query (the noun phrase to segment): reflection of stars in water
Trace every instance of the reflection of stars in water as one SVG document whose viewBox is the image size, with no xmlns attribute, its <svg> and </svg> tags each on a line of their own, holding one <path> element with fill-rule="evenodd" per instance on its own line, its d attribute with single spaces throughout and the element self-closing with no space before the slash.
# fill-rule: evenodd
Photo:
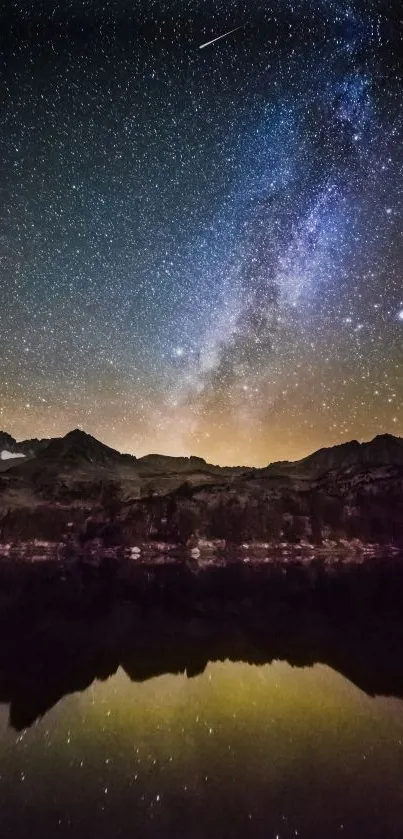
<svg viewBox="0 0 403 839">
<path fill-rule="evenodd" d="M 295 668 L 282 663 L 259 667 L 230 662 L 208 664 L 205 672 L 193 678 L 166 675 L 135 684 L 120 672 L 106 681 L 97 681 L 92 689 L 65 697 L 46 716 L 55 748 L 44 754 L 49 732 L 42 720 L 18 738 L 6 728 L 5 770 L 2 781 L 2 804 L 8 800 L 9 811 L 16 820 L 15 794 L 24 806 L 47 795 L 59 825 L 86 828 L 93 825 L 108 835 L 132 818 L 134 833 L 146 834 L 153 819 L 155 836 L 163 835 L 179 806 L 178 823 L 185 833 L 194 825 L 194 812 L 199 812 L 201 833 L 208 835 L 231 824 L 239 827 L 239 835 L 245 835 L 245 822 L 274 836 L 309 835 L 313 818 L 322 836 L 328 833 L 320 821 L 330 813 L 334 788 L 351 787 L 351 777 L 359 778 L 349 803 L 349 817 L 361 825 L 363 811 L 368 826 L 379 813 L 392 812 L 391 821 L 399 811 L 393 809 L 394 790 L 399 787 L 402 715 L 401 703 L 370 697 L 328 667 Z M 45 807 L 31 811 L 38 835 L 48 812 Z M 330 831 L 344 825 L 341 812 Z M 77 772 L 84 752 L 86 756 L 84 771 Z M 287 801 L 283 800 L 285 776 L 288 780 Z M 26 783 L 17 783 L 26 768 Z M 329 807 L 323 808 L 323 795 L 328 796 Z M 377 796 L 369 795 L 376 781 Z M 305 785 L 301 796 L 301 777 Z"/>
</svg>

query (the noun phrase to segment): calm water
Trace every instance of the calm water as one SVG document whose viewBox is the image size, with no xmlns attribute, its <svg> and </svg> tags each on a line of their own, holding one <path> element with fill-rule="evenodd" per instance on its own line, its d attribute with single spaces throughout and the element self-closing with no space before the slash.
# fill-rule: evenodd
<svg viewBox="0 0 403 839">
<path fill-rule="evenodd" d="M 203 673 L 187 679 L 186 675 L 162 675 L 139 682 L 132 681 L 121 666 L 114 676 L 93 682 L 86 690 L 65 696 L 29 728 L 19 732 L 10 726 L 8 705 L 0 705 L 0 795 L 1 837 L 98 837 L 259 837 L 285 839 L 289 837 L 360 837 L 385 839 L 403 837 L 403 702 L 393 698 L 372 698 L 327 665 L 297 668 L 281 661 L 261 666 L 226 662 L 209 663 Z"/>
</svg>

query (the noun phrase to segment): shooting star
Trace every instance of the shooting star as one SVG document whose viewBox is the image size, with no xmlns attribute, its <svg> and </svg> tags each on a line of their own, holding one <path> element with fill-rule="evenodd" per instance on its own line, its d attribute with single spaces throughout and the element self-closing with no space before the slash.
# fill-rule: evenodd
<svg viewBox="0 0 403 839">
<path fill-rule="evenodd" d="M 203 44 L 199 46 L 199 49 L 202 49 L 229 35 L 233 33 L 246 26 L 246 24 L 243 24 L 239 26 Z"/>
</svg>

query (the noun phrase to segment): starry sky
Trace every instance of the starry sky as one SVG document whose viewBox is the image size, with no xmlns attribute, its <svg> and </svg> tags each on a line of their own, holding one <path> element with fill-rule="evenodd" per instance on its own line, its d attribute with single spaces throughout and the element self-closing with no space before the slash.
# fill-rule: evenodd
<svg viewBox="0 0 403 839">
<path fill-rule="evenodd" d="M 386 432 L 403 435 L 403 227 L 403 65 L 401 4 L 392 0 L 265 0 L 16 0 L 0 14 L 1 105 L 0 110 L 0 427 L 17 437 L 61 435 L 77 425 L 118 449 L 141 455 L 150 452 L 200 455 L 216 463 L 262 465 L 272 460 L 300 458 L 316 448 Z M 242 28 L 208 46 L 199 46 L 236 27 Z"/>
</svg>

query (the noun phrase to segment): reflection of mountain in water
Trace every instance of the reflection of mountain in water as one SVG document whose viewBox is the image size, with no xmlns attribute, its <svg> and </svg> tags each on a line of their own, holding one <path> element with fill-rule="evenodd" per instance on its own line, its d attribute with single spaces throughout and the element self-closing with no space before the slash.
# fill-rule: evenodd
<svg viewBox="0 0 403 839">
<path fill-rule="evenodd" d="M 189 678 L 203 671 L 209 661 L 229 659 L 260 665 L 279 658 L 301 668 L 319 662 L 329 665 L 369 694 L 384 694 L 403 698 L 403 619 L 399 614 L 403 591 L 403 574 L 398 563 L 382 562 L 329 572 L 322 566 L 309 573 L 296 564 L 287 568 L 216 568 L 197 576 L 185 568 L 165 567 L 153 571 L 145 566 L 133 570 L 125 583 L 94 573 L 94 578 L 84 581 L 78 576 L 62 578 L 59 571 L 33 567 L 1 573 L 2 594 L 0 604 L 0 702 L 10 704 L 10 725 L 19 730 L 29 726 L 65 695 L 87 688 L 94 679 L 106 679 L 121 666 L 133 681 L 142 681 L 164 673 L 186 672 Z"/>
</svg>

